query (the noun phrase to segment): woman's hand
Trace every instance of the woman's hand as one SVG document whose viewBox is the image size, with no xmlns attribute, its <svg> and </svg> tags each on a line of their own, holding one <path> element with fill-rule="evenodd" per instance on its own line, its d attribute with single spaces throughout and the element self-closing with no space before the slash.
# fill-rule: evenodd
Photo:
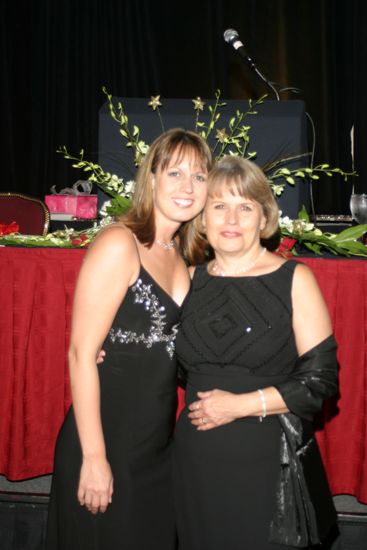
<svg viewBox="0 0 367 550">
<path fill-rule="evenodd" d="M 97 357 L 96 360 L 97 365 L 100 364 L 102 364 L 104 361 L 104 357 L 105 359 L 106 354 L 105 350 L 101 349 L 99 352 Z"/>
<path fill-rule="evenodd" d="M 78 500 L 81 505 L 86 507 L 91 513 L 95 514 L 99 512 L 105 512 L 108 505 L 112 502 L 113 486 L 113 479 L 110 466 L 106 459 L 102 458 L 84 458 L 81 468 L 79 485 L 78 490 Z"/>
<path fill-rule="evenodd" d="M 190 403 L 189 410 L 189 416 L 191 423 L 201 431 L 205 431 L 231 422 L 243 416 L 241 412 L 241 402 L 244 396 L 221 390 L 216 389 L 209 391 L 196 393 L 200 400 Z"/>
</svg>

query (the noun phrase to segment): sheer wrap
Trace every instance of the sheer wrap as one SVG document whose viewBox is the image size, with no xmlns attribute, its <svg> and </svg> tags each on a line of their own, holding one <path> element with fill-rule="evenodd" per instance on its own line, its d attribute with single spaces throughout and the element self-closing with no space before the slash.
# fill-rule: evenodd
<svg viewBox="0 0 367 550">
<path fill-rule="evenodd" d="M 337 519 L 317 444 L 315 440 L 311 421 L 315 413 L 321 410 L 323 401 L 337 392 L 338 366 L 336 356 L 337 347 L 334 338 L 330 336 L 298 359 L 294 371 L 286 381 L 280 383 L 276 386 L 291 412 L 279 415 L 279 420 L 282 427 L 280 454 L 280 474 L 276 497 L 276 511 L 270 526 L 270 541 L 297 547 L 306 547 L 320 543 Z"/>
</svg>

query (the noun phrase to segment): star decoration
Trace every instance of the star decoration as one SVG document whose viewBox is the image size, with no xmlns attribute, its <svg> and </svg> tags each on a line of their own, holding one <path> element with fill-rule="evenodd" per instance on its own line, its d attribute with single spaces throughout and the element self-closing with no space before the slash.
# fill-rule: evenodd
<svg viewBox="0 0 367 550">
<path fill-rule="evenodd" d="M 220 143 L 225 143 L 228 139 L 229 137 L 227 133 L 226 132 L 225 128 L 221 129 L 218 129 L 216 132 L 216 137 Z"/>
<path fill-rule="evenodd" d="M 205 101 L 204 103 L 200 97 L 196 97 L 198 98 L 192 100 L 192 101 L 194 105 L 194 110 L 199 111 L 203 111 L 204 109 Z"/>
<path fill-rule="evenodd" d="M 154 111 L 158 109 L 158 107 L 162 105 L 160 101 L 160 95 L 156 96 L 151 96 L 151 101 L 147 104 L 150 106 L 151 106 Z"/>
</svg>

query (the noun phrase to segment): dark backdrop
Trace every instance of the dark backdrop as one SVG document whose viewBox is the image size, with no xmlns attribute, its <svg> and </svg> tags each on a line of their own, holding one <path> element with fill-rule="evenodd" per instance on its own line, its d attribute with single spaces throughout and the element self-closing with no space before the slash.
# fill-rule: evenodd
<svg viewBox="0 0 367 550">
<path fill-rule="evenodd" d="M 64 143 L 72 152 L 84 148 L 89 159 L 97 159 L 98 127 L 98 111 L 105 99 L 100 89 L 104 84 L 113 95 L 124 97 L 147 97 L 157 94 L 167 98 L 213 97 L 216 89 L 221 89 L 223 98 L 257 98 L 267 90 L 222 37 L 223 31 L 230 26 L 236 28 L 259 68 L 273 81 L 302 89 L 300 95 L 282 94 L 282 99 L 303 99 L 316 127 L 316 161 L 326 161 L 346 169 L 351 169 L 350 127 L 355 124 L 355 167 L 361 175 L 354 182 L 356 191 L 367 192 L 366 142 L 367 126 L 365 102 L 367 45 L 366 32 L 367 10 L 365 0 L 186 0 L 181 2 L 172 0 L 2 0 L 1 5 L 0 33 L 1 117 L 1 190 L 24 191 L 42 198 L 52 184 L 59 189 L 72 184 L 82 176 L 54 151 Z M 349 213 L 349 198 L 352 186 L 336 178 L 325 178 L 314 186 L 316 213 Z"/>
</svg>

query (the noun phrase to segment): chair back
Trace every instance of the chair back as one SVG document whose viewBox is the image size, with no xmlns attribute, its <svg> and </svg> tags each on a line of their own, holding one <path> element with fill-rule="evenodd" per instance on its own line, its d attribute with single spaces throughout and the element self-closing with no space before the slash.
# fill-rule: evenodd
<svg viewBox="0 0 367 550">
<path fill-rule="evenodd" d="M 50 220 L 50 215 L 47 207 L 43 201 L 37 198 L 31 197 L 24 194 L 7 192 L 5 193 L 0 193 L 0 223 L 7 224 L 14 222 L 18 223 L 20 233 L 27 235 L 41 235 L 45 236 L 47 234 Z"/>
</svg>

